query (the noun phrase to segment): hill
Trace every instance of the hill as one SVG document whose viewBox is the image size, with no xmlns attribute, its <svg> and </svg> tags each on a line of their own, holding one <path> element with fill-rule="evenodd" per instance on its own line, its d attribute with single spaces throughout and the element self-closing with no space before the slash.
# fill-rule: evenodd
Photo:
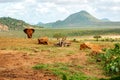
<svg viewBox="0 0 120 80">
<path fill-rule="evenodd" d="M 67 24 L 71 23 L 72 24 L 79 24 L 88 23 L 86 24 L 93 22 L 100 22 L 100 20 L 99 20 L 88 13 L 89 12 L 83 11 L 79 11 L 81 12 L 75 13 L 67 17 L 63 22 L 65 22 Z"/>
<path fill-rule="evenodd" d="M 71 28 L 78 27 L 98 27 L 96 26 L 106 27 L 104 26 L 111 27 L 116 26 L 117 28 L 120 24 L 120 22 L 115 22 L 109 21 L 98 19 L 87 12 L 86 11 L 82 11 L 72 14 L 69 16 L 64 20 L 63 21 L 59 20 L 55 22 L 44 24 L 39 24 L 45 27 L 59 28 L 68 27 L 68 28 L 73 27 Z"/>
<path fill-rule="evenodd" d="M 9 30 L 20 30 L 25 28 L 26 27 L 33 26 L 21 20 L 13 19 L 15 18 L 5 17 L 1 17 L 0 20 L 0 24 L 8 27 Z M 1 30 L 2 30 L 2 29 L 1 28 Z"/>
<path fill-rule="evenodd" d="M 104 19 L 100 19 L 107 22 L 110 21 L 108 18 L 102 18 Z"/>
<path fill-rule="evenodd" d="M 43 25 L 45 23 L 40 22 L 36 25 Z"/>
<path fill-rule="evenodd" d="M 1 24 L 0 25 L 0 31 L 8 31 L 8 26 Z"/>
</svg>

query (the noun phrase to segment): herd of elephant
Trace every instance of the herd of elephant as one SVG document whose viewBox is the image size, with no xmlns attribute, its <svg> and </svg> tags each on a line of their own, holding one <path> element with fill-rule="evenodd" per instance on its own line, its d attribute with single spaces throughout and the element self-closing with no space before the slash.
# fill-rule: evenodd
<svg viewBox="0 0 120 80">
<path fill-rule="evenodd" d="M 72 45 L 71 44 L 71 42 L 66 40 L 66 38 L 63 38 L 59 39 L 59 41 L 55 44 L 53 45 L 57 46 L 61 46 L 59 47 L 65 46 L 63 47 L 68 46 Z M 28 38 L 32 38 L 32 35 L 35 31 L 35 29 L 31 28 L 25 28 L 23 31 L 26 33 Z M 42 37 L 38 39 L 38 44 L 43 44 L 48 45 L 49 44 L 48 37 Z"/>
<path fill-rule="evenodd" d="M 95 55 L 101 52 L 102 52 L 102 47 L 96 44 L 91 43 L 87 42 L 86 43 L 80 44 L 80 50 L 87 49 L 91 49 L 92 51 L 92 55 Z M 65 39 L 67 38 L 65 36 L 64 38 L 60 38 L 57 43 L 54 44 L 55 46 L 62 47 L 70 46 L 71 45 L 71 41 Z M 38 39 L 38 44 L 42 44 L 47 45 L 49 44 L 49 40 L 48 37 L 42 37 Z M 32 38 L 32 34 L 36 31 L 32 28 L 27 28 L 25 29 L 24 30 L 24 31 L 27 35 L 28 38 Z"/>
</svg>

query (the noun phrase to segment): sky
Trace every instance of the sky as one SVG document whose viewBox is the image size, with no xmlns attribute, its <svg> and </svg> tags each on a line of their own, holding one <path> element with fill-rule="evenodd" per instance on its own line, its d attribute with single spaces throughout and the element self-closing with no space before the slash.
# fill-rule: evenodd
<svg viewBox="0 0 120 80">
<path fill-rule="evenodd" d="M 37 24 L 39 22 L 45 23 L 54 22 L 58 20 L 63 20 L 69 16 L 69 15 L 74 13 L 79 12 L 82 10 L 84 10 L 91 14 L 92 15 L 99 19 L 106 18 L 110 19 L 112 21 L 120 21 L 120 0 L 0 0 L 0 17 L 10 17 L 22 20 L 28 23 L 33 24 Z"/>
</svg>

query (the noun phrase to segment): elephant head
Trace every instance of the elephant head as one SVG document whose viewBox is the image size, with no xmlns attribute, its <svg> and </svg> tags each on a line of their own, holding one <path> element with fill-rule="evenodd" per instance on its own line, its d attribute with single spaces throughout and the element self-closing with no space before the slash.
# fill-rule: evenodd
<svg viewBox="0 0 120 80">
<path fill-rule="evenodd" d="M 25 28 L 23 31 L 26 33 L 28 38 L 32 38 L 32 34 L 33 34 L 35 30 L 31 28 Z"/>
</svg>

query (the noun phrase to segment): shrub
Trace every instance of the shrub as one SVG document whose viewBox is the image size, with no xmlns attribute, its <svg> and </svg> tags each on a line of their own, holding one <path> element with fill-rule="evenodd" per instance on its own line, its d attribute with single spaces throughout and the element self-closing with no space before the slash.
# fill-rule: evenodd
<svg viewBox="0 0 120 80">
<path fill-rule="evenodd" d="M 57 33 L 53 35 L 53 38 L 56 38 L 58 40 L 60 38 L 65 37 L 65 35 L 60 33 Z"/>
<path fill-rule="evenodd" d="M 114 48 L 112 49 L 104 49 L 105 53 L 106 54 L 101 54 L 101 57 L 104 63 L 104 69 L 105 69 L 107 73 L 112 74 L 119 74 L 120 72 L 120 44 L 118 43 L 116 43 Z"/>
<path fill-rule="evenodd" d="M 43 64 L 39 64 L 33 67 L 32 68 L 36 70 L 43 69 L 48 69 L 46 68 L 50 65 L 45 64 L 47 65 Z"/>
<path fill-rule="evenodd" d="M 80 42 L 76 39 L 73 39 L 72 42 L 77 42 L 75 43 Z"/>
</svg>

